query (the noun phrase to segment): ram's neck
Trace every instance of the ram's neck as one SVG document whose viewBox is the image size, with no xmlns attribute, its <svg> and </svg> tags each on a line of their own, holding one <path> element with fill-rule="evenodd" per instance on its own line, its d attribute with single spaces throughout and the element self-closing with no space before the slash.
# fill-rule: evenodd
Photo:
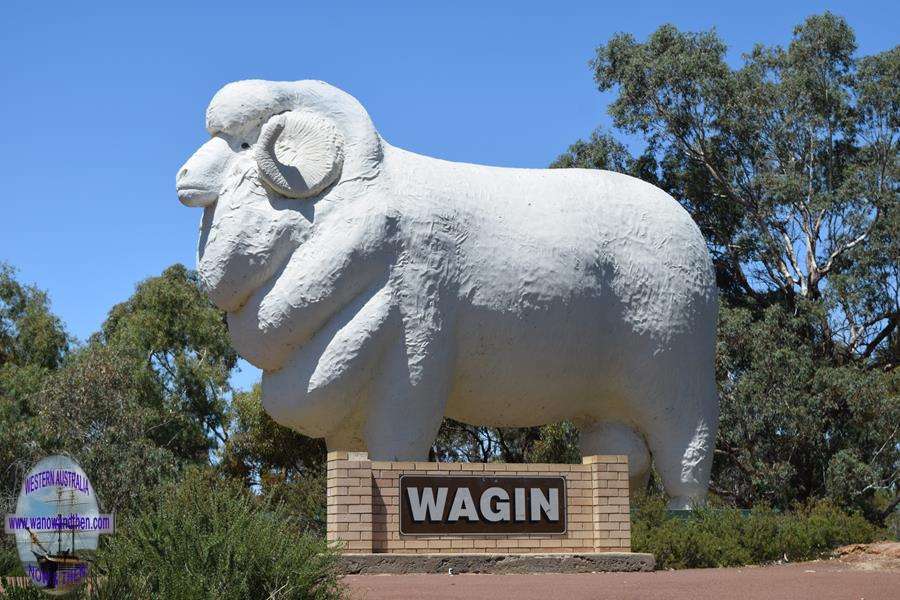
<svg viewBox="0 0 900 600">
<path fill-rule="evenodd" d="M 464 201 L 466 197 L 477 195 L 491 177 L 502 177 L 509 169 L 466 163 L 454 162 L 421 155 L 384 143 L 384 158 L 382 175 L 389 181 L 392 191 L 406 197 L 420 197 L 446 205 L 446 201 L 456 204 Z"/>
</svg>

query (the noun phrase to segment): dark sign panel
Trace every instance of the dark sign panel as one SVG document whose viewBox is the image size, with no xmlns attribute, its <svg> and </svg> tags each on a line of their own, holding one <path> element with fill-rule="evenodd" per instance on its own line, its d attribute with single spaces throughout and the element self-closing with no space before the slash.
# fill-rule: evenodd
<svg viewBox="0 0 900 600">
<path fill-rule="evenodd" d="M 486 535 L 521 534 L 561 534 L 566 532 L 566 489 L 564 477 L 473 476 L 438 476 L 400 475 L 400 533 L 410 535 L 450 535 L 471 534 Z"/>
</svg>

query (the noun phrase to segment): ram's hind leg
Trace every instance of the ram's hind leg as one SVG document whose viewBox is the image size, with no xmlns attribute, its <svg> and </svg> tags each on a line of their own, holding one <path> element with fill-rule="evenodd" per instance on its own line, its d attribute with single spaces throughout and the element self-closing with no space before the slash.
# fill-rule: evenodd
<svg viewBox="0 0 900 600">
<path fill-rule="evenodd" d="M 582 456 L 601 455 L 627 455 L 629 467 L 629 486 L 632 494 L 646 488 L 650 471 L 650 454 L 646 443 L 642 435 L 633 428 L 620 422 L 602 422 L 581 426 L 579 444 Z"/>
<path fill-rule="evenodd" d="M 653 398 L 660 417 L 648 420 L 644 430 L 656 470 L 670 499 L 669 509 L 688 509 L 703 505 L 706 497 L 713 457 L 718 419 L 718 404 L 712 360 L 703 360 L 677 368 L 661 369 L 658 377 L 649 379 L 654 382 Z"/>
</svg>

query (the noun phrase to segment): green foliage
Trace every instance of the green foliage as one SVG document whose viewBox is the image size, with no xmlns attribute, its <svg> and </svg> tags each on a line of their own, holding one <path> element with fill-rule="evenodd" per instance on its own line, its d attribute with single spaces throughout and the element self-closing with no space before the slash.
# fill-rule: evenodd
<svg viewBox="0 0 900 600">
<path fill-rule="evenodd" d="M 164 598 L 168 600 L 214 598 L 221 600 L 317 598 L 340 598 L 334 554 L 323 541 L 301 533 L 296 520 L 279 506 L 261 501 L 239 482 L 218 476 L 208 470 L 190 469 L 179 482 L 162 486 L 148 504 L 144 513 L 129 520 L 98 555 L 96 572 L 105 577 L 98 598 L 125 599 Z"/>
<path fill-rule="evenodd" d="M 570 146 L 566 152 L 558 157 L 549 167 L 553 168 L 570 168 L 601 169 L 625 173 L 630 172 L 633 160 L 625 146 L 611 135 L 598 129 L 593 132 L 587 141 L 579 140 Z"/>
<path fill-rule="evenodd" d="M 126 514 L 134 510 L 143 495 L 159 483 L 174 479 L 185 465 L 214 463 L 220 471 L 239 478 L 265 496 L 292 505 L 309 531 L 324 533 L 324 442 L 304 437 L 274 423 L 261 408 L 258 389 L 230 396 L 228 378 L 237 358 L 230 345 L 223 313 L 214 308 L 201 290 L 196 275 L 178 264 L 139 284 L 132 298 L 112 308 L 101 332 L 73 351 L 58 319 L 50 313 L 44 292 L 15 282 L 11 268 L 0 269 L 0 325 L 3 362 L 0 373 L 0 457 L 3 463 L 3 510 L 12 510 L 22 474 L 38 458 L 54 453 L 70 454 L 90 473 L 104 509 Z"/>
<path fill-rule="evenodd" d="M 20 576 L 24 575 L 18 555 L 14 537 L 10 535 L 5 535 L 0 546 L 0 577 L 9 576 Z"/>
<path fill-rule="evenodd" d="M 288 479 L 307 474 L 313 476 L 324 473 L 326 450 L 323 440 L 315 440 L 279 425 L 266 413 L 261 404 L 261 391 L 258 383 L 250 391 L 235 393 L 232 400 L 232 412 L 233 420 L 229 437 L 224 446 L 222 457 L 222 467 L 231 475 L 242 478 L 254 485 L 262 485 L 273 479 Z"/>
<path fill-rule="evenodd" d="M 50 310 L 47 293 L 33 286 L 24 285 L 15 279 L 15 269 L 0 261 L 0 464 L 4 466 L 0 470 L 0 509 L 8 508 L 15 495 L 13 490 L 22 472 L 21 457 L 31 453 L 34 434 L 33 414 L 25 399 L 38 391 L 47 375 L 60 365 L 71 341 L 60 320 Z"/>
<path fill-rule="evenodd" d="M 16 280 L 14 268 L 5 263 L 0 262 L 0 367 L 9 363 L 15 365 L 33 365 L 46 369 L 54 369 L 60 362 L 68 347 L 69 339 L 58 317 L 52 314 L 49 309 L 49 301 L 46 293 L 33 286 L 23 285 Z"/>
<path fill-rule="evenodd" d="M 102 506 L 105 511 L 129 512 L 135 508 L 142 497 L 160 482 L 174 477 L 183 462 L 156 433 L 182 420 L 181 415 L 162 412 L 155 406 L 147 405 L 132 376 L 136 368 L 134 357 L 116 348 L 101 345 L 95 341 L 69 354 L 62 368 L 48 375 L 40 392 L 30 397 L 29 406 L 34 416 L 34 437 L 31 451 L 19 457 L 24 469 L 45 455 L 61 453 L 71 455 L 89 474 Z"/>
<path fill-rule="evenodd" d="M 858 503 L 858 497 L 863 495 L 870 481 L 876 478 L 871 465 L 860 460 L 858 450 L 851 448 L 845 448 L 834 454 L 830 459 L 827 467 L 825 484 L 828 496 L 844 506 L 851 506 Z"/>
<path fill-rule="evenodd" d="M 325 471 L 317 474 L 309 474 L 289 479 L 272 477 L 262 487 L 261 492 L 268 501 L 279 505 L 297 520 L 298 527 L 303 531 L 316 538 L 324 539 L 326 534 L 327 507 L 326 498 L 326 476 Z"/>
<path fill-rule="evenodd" d="M 209 453 L 226 441 L 228 421 L 227 395 L 230 391 L 228 379 L 237 359 L 228 337 L 224 314 L 213 306 L 200 287 L 197 275 L 179 263 L 166 269 L 162 274 L 139 283 L 134 294 L 127 301 L 112 308 L 99 336 L 104 344 L 132 357 L 130 364 L 134 388 L 141 394 L 143 403 L 174 417 L 155 434 L 180 456 L 197 461 L 206 461 Z"/>
<path fill-rule="evenodd" d="M 324 537 L 326 512 L 325 499 L 325 466 L 326 452 L 324 440 L 315 440 L 279 425 L 263 410 L 260 397 L 260 385 L 255 385 L 251 391 L 234 394 L 231 405 L 232 420 L 229 436 L 222 450 L 222 458 L 218 466 L 221 471 L 259 489 L 261 494 L 284 505 L 298 518 L 303 528 L 313 534 Z"/>
<path fill-rule="evenodd" d="M 876 529 L 859 514 L 845 512 L 829 502 L 822 501 L 783 513 L 775 512 L 762 503 L 745 516 L 735 509 L 700 509 L 687 518 L 671 516 L 666 512 L 664 499 L 660 497 L 646 497 L 641 499 L 632 519 L 632 546 L 635 552 L 651 552 L 656 556 L 657 568 L 669 569 L 739 566 L 772 562 L 780 560 L 800 561 L 817 558 L 840 545 L 873 541 Z"/>
<path fill-rule="evenodd" d="M 578 432 L 573 424 L 564 422 L 537 427 L 519 428 L 496 428 L 470 425 L 450 419 L 444 419 L 430 453 L 430 459 L 438 461 L 487 462 L 496 461 L 526 463 L 546 462 L 551 463 L 577 463 L 581 460 L 577 444 Z"/>
<path fill-rule="evenodd" d="M 571 422 L 561 422 L 540 427 L 538 438 L 525 454 L 525 462 L 536 463 L 555 463 L 576 464 L 581 463 L 581 455 L 577 445 L 578 439 L 578 430 Z"/>
<path fill-rule="evenodd" d="M 713 476 L 716 491 L 744 507 L 763 501 L 785 509 L 796 499 L 828 496 L 844 506 L 866 509 L 876 490 L 890 488 L 898 460 L 897 425 L 900 420 L 897 373 L 868 369 L 858 364 L 827 364 L 806 342 L 809 329 L 814 326 L 817 316 L 798 311 L 792 314 L 777 305 L 755 313 L 749 309 L 723 307 L 719 329 L 718 367 L 720 387 L 720 427 Z"/>
<path fill-rule="evenodd" d="M 26 587 L 21 587 L 11 588 L 0 595 L 0 599 L 5 600 L 45 600 L 49 597 L 37 587 L 30 585 Z M 71 600 L 72 595 L 67 596 Z M 76 593 L 75 598 L 79 597 Z"/>
<path fill-rule="evenodd" d="M 895 49 L 873 56 L 856 59 L 854 34 L 843 19 L 827 13 L 810 17 L 796 29 L 788 48 L 757 46 L 740 69 L 732 70 L 725 61 L 726 44 L 713 32 L 687 33 L 665 24 L 641 44 L 628 34 L 619 34 L 598 48 L 592 68 L 600 91 L 617 91 L 609 110 L 617 127 L 645 136 L 649 151 L 660 159 L 659 181 L 693 214 L 707 238 L 728 303 L 763 306 L 780 302 L 792 309 L 804 298 L 822 306 L 816 326 L 821 353 L 888 366 L 895 365 L 896 328 L 900 315 L 897 298 L 898 252 L 898 191 L 900 128 L 900 50 Z"/>
<path fill-rule="evenodd" d="M 658 185 L 657 175 L 658 167 L 656 159 L 650 151 L 638 157 L 632 157 L 624 145 L 608 132 L 597 129 L 592 133 L 587 141 L 579 140 L 570 146 L 567 151 L 550 164 L 550 168 L 575 168 L 608 170 L 627 174 Z"/>
<path fill-rule="evenodd" d="M 231 417 L 228 405 L 228 378 L 236 361 L 222 313 L 213 307 L 201 290 L 195 274 L 178 264 L 139 284 L 132 298 L 112 309 L 101 333 L 73 351 L 58 319 L 49 312 L 44 292 L 18 284 L 7 266 L 0 273 L 0 326 L 5 362 L 0 368 L 0 396 L 13 400 L 0 402 L 0 459 L 11 466 L 2 472 L 4 509 L 12 507 L 23 472 L 38 458 L 54 453 L 70 454 L 89 472 L 105 510 L 130 512 L 142 494 L 162 481 L 173 478 L 184 464 L 207 464 L 226 442 Z"/>
<path fill-rule="evenodd" d="M 632 159 L 610 134 L 595 132 L 588 141 L 577 141 L 553 166 L 603 168 L 628 172 L 662 186 L 692 214 L 705 236 L 714 262 L 722 300 L 717 359 L 721 413 L 712 488 L 719 496 L 742 507 L 765 501 L 784 509 L 794 501 L 827 496 L 847 508 L 859 508 L 876 521 L 885 518 L 898 503 L 900 451 L 900 382 L 895 371 L 900 357 L 900 282 L 900 46 L 872 56 L 857 57 L 854 33 L 843 18 L 827 13 L 810 17 L 797 27 L 788 46 L 756 47 L 737 69 L 725 62 L 727 47 L 714 31 L 691 33 L 664 24 L 642 42 L 627 34 L 618 34 L 597 49 L 592 66 L 599 90 L 616 94 L 608 109 L 617 128 L 643 136 L 647 148 L 640 160 Z"/>
</svg>

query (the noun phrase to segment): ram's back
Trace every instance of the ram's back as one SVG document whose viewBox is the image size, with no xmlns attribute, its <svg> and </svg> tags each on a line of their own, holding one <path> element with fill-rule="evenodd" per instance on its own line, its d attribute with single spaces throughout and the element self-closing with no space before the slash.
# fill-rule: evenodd
<svg viewBox="0 0 900 600">
<path fill-rule="evenodd" d="M 513 312 L 587 294 L 613 295 L 646 326 L 666 330 L 680 323 L 679 312 L 715 293 L 715 280 L 705 242 L 693 219 L 673 198 L 657 187 L 630 176 L 609 171 L 578 169 L 512 169 L 438 160 L 391 148 L 391 162 L 402 164 L 401 188 L 410 200 L 399 210 L 425 213 L 406 216 L 433 227 L 445 227 L 450 233 L 458 258 L 455 268 L 460 295 L 478 304 Z"/>
<path fill-rule="evenodd" d="M 567 415 L 544 414 L 541 407 L 571 410 L 549 400 L 563 394 L 573 402 L 589 402 L 610 381 L 615 381 L 629 362 L 648 360 L 654 353 L 678 348 L 687 337 L 714 335 L 716 292 L 713 271 L 703 237 L 688 213 L 665 192 L 636 178 L 607 171 L 575 169 L 511 169 L 442 161 L 398 151 L 404 170 L 400 188 L 415 221 L 445 231 L 454 255 L 453 274 L 448 283 L 458 300 L 456 319 L 457 366 L 449 410 L 459 419 L 483 410 L 484 393 L 498 399 L 496 424 L 528 424 L 503 420 L 506 414 L 542 422 Z M 531 413 L 513 407 L 523 401 L 531 407 Z"/>
</svg>

